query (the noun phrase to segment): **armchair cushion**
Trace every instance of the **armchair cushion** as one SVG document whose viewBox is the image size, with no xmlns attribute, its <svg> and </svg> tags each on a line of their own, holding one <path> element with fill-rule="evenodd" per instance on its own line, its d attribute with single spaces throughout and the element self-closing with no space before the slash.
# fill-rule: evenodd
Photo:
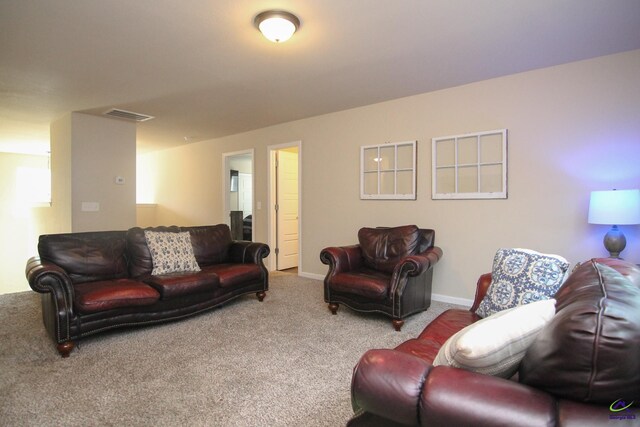
<svg viewBox="0 0 640 427">
<path fill-rule="evenodd" d="M 526 351 L 542 328 L 551 320 L 555 313 L 555 299 L 537 301 L 533 303 L 502 311 L 480 320 L 466 327 L 450 337 L 440 349 L 433 363 L 434 366 L 445 365 L 509 379 L 517 370 L 520 362 L 524 356 Z"/>
<path fill-rule="evenodd" d="M 373 269 L 389 273 L 393 272 L 396 265 L 402 258 L 416 254 L 420 238 L 418 226 L 413 225 L 408 225 L 392 228 L 363 228 L 359 230 L 358 235 L 359 242 L 361 247 L 365 265 Z"/>
<path fill-rule="evenodd" d="M 499 249 L 494 257 L 492 273 L 492 280 L 486 295 L 481 302 L 476 312 L 480 317 L 486 317 L 503 310 L 545 299 L 551 298 L 557 291 L 565 279 L 569 265 L 566 259 L 557 255 L 544 254 L 526 249 Z"/>
<path fill-rule="evenodd" d="M 390 286 L 390 278 L 388 274 L 378 272 L 374 270 L 364 268 L 354 272 L 342 273 L 334 277 L 330 285 L 331 289 L 335 291 L 349 293 L 376 300 L 382 300 L 387 296 Z"/>
</svg>

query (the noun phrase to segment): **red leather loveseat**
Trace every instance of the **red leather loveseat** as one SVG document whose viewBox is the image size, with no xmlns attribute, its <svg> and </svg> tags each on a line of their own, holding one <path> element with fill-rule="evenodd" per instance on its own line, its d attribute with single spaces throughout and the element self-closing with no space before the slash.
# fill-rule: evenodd
<svg viewBox="0 0 640 427">
<path fill-rule="evenodd" d="M 491 280 L 490 273 L 479 278 L 474 306 L 469 310 L 448 310 L 431 322 L 417 338 L 404 342 L 394 349 L 371 350 L 364 354 L 355 368 L 352 381 L 352 402 L 355 413 L 348 426 L 570 426 L 637 425 L 640 419 L 640 410 L 625 407 L 633 402 L 640 403 L 640 268 L 633 264 L 611 258 L 590 260 L 578 266 L 555 295 L 556 313 L 537 335 L 520 363 L 518 373 L 508 380 L 448 366 L 432 366 L 432 362 L 441 347 L 450 336 L 479 319 L 474 312 L 487 291 Z"/>
<path fill-rule="evenodd" d="M 89 335 L 116 328 L 157 323 L 182 318 L 205 311 L 241 295 L 255 292 L 261 302 L 268 288 L 268 273 L 262 261 L 270 252 L 266 244 L 243 241 L 232 241 L 229 227 L 224 224 L 210 226 L 135 228 L 125 231 L 111 231 L 40 235 L 38 247 L 39 257 L 30 258 L 26 267 L 26 276 L 32 289 L 42 294 L 42 311 L 44 324 L 62 356 L 67 357 L 78 340 Z M 145 236 L 145 230 L 163 233 L 188 232 L 194 256 L 200 271 L 175 272 L 169 274 L 153 275 L 154 264 Z"/>
</svg>

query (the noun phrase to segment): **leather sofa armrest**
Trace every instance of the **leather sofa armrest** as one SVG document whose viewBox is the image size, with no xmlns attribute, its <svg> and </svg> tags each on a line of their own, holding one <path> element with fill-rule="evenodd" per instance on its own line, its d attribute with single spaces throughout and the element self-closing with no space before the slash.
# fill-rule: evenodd
<svg viewBox="0 0 640 427">
<path fill-rule="evenodd" d="M 396 266 L 394 270 L 398 272 L 405 270 L 409 276 L 418 276 L 431 268 L 439 261 L 443 254 L 443 252 L 441 248 L 434 246 L 419 254 L 408 256 L 402 259 Z"/>
<path fill-rule="evenodd" d="M 320 259 L 322 263 L 331 266 L 328 275 L 346 272 L 359 268 L 362 264 L 363 260 L 360 245 L 350 245 L 352 246 L 332 247 L 328 247 L 322 250 L 320 254 Z"/>
<path fill-rule="evenodd" d="M 476 288 L 476 292 L 473 304 L 469 311 L 475 312 L 479 306 L 481 302 L 485 296 L 491 283 L 492 277 L 491 273 L 485 273 L 480 276 L 477 282 Z"/>
<path fill-rule="evenodd" d="M 229 261 L 232 263 L 251 263 L 259 265 L 263 263 L 262 260 L 269 255 L 270 251 L 269 246 L 263 243 L 246 241 L 233 241 L 230 246 L 229 251 Z"/>
<path fill-rule="evenodd" d="M 33 257 L 28 260 L 25 270 L 26 277 L 31 288 L 38 293 L 61 293 L 67 297 L 65 299 L 70 307 L 72 306 L 73 296 L 73 288 L 71 279 L 64 269 L 55 264 L 49 262 L 43 261 L 38 257 Z"/>
<path fill-rule="evenodd" d="M 388 349 L 375 349 L 368 351 L 362 356 L 354 369 L 351 387 L 351 398 L 354 411 L 365 411 L 405 425 L 418 425 L 418 405 L 423 385 L 432 367 L 425 361 L 410 354 Z"/>
<path fill-rule="evenodd" d="M 400 424 L 429 426 L 530 425 L 553 425 L 556 415 L 556 401 L 552 396 L 544 392 L 510 380 L 479 374 L 456 368 L 441 366 L 434 367 L 425 361 L 413 355 L 393 350 L 370 350 L 363 355 L 354 371 L 352 381 L 352 404 L 355 412 L 368 412 Z"/>
<path fill-rule="evenodd" d="M 424 383 L 418 404 L 419 418 L 422 425 L 435 426 L 455 425 L 460 426 L 505 425 L 532 426 L 557 425 L 557 400 L 552 396 L 544 392 L 511 380 L 485 375 L 447 366 L 438 366 L 431 369 Z"/>
</svg>

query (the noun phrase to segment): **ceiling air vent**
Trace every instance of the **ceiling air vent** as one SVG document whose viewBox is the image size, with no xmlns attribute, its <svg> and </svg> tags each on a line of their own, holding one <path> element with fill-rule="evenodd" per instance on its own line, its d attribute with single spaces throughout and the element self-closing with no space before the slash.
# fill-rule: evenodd
<svg viewBox="0 0 640 427">
<path fill-rule="evenodd" d="M 110 116 L 123 119 L 130 120 L 138 122 L 142 122 L 153 119 L 155 117 L 147 115 L 114 108 L 105 112 L 104 114 Z"/>
</svg>

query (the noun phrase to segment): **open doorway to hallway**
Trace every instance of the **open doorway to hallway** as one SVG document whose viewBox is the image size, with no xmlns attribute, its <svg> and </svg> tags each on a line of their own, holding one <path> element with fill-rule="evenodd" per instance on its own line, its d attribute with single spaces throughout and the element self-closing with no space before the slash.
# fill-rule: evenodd
<svg viewBox="0 0 640 427">
<path fill-rule="evenodd" d="M 253 241 L 255 233 L 253 223 L 253 184 L 254 178 L 253 155 L 253 149 L 249 150 L 227 153 L 223 153 L 223 205 L 225 222 L 230 226 L 232 238 L 235 240 L 246 240 Z"/>
<path fill-rule="evenodd" d="M 271 249 L 271 254 L 268 264 L 270 270 L 284 270 L 296 268 L 300 271 L 301 249 L 301 199 L 300 195 L 301 183 L 301 141 L 283 144 L 268 147 L 269 169 L 269 196 L 268 243 Z"/>
</svg>

